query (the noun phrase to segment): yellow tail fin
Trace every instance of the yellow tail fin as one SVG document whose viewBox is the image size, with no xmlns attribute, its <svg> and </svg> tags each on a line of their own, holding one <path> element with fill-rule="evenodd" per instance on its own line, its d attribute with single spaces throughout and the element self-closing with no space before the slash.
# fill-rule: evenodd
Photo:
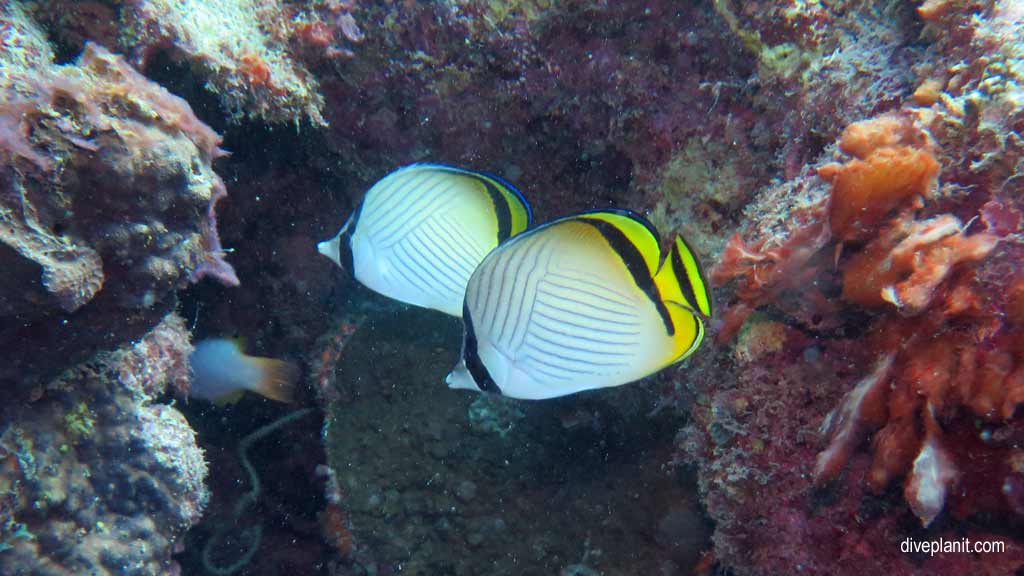
<svg viewBox="0 0 1024 576">
<path fill-rule="evenodd" d="M 295 386 L 299 376 L 299 369 L 294 363 L 270 358 L 252 358 L 252 361 L 260 368 L 260 380 L 252 386 L 252 390 L 260 395 L 279 402 L 290 403 L 294 402 L 294 394 Z"/>
<path fill-rule="evenodd" d="M 655 279 L 662 297 L 667 302 L 677 302 L 704 317 L 711 317 L 713 311 L 710 290 L 696 255 L 681 236 L 677 236 L 668 256 L 662 265 Z"/>
<path fill-rule="evenodd" d="M 676 330 L 673 339 L 674 344 L 671 357 L 667 360 L 666 365 L 680 362 L 693 353 L 700 345 L 703 340 L 705 331 L 703 322 L 700 315 L 690 308 L 669 300 L 666 305 Z"/>
</svg>

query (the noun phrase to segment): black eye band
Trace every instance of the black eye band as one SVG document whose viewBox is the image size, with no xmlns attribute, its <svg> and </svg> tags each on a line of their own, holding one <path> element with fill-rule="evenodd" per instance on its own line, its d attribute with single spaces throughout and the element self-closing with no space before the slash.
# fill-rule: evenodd
<svg viewBox="0 0 1024 576">
<path fill-rule="evenodd" d="M 463 313 L 463 318 L 465 326 L 465 333 L 463 358 L 467 368 L 480 390 L 486 392 L 501 394 L 501 390 L 494 381 L 478 354 L 477 341 L 468 307 L 464 302 Z"/>
</svg>

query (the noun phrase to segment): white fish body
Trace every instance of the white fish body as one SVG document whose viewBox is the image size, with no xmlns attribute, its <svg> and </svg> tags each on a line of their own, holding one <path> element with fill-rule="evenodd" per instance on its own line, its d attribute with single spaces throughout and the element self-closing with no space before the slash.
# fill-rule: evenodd
<svg viewBox="0 0 1024 576">
<path fill-rule="evenodd" d="M 318 245 L 319 251 L 350 271 L 359 282 L 378 293 L 409 304 L 441 311 L 454 316 L 461 316 L 466 285 L 479 262 L 502 241 L 528 227 L 531 216 L 530 206 L 514 186 L 493 175 L 440 164 L 415 164 L 395 171 L 376 183 L 366 194 L 362 203 L 335 237 Z"/>
<path fill-rule="evenodd" d="M 470 280 L 465 301 L 463 359 L 446 380 L 451 387 L 496 391 L 514 398 L 541 399 L 633 382 L 685 357 L 698 346 L 704 333 L 700 310 L 710 314 L 710 303 L 697 265 L 691 266 L 695 276 L 681 275 L 687 286 L 681 288 L 673 268 L 686 269 L 681 261 L 693 255 L 685 253 L 659 273 L 660 253 L 656 237 L 630 213 L 599 211 L 561 219 L 513 238 L 486 257 Z M 673 251 L 686 248 L 680 239 Z"/>
</svg>

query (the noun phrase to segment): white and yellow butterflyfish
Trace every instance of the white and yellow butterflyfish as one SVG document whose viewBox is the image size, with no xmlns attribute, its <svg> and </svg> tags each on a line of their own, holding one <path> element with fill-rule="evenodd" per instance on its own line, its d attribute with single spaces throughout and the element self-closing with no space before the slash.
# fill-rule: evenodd
<svg viewBox="0 0 1024 576">
<path fill-rule="evenodd" d="M 687 357 L 700 346 L 704 333 L 704 319 L 712 314 L 711 297 L 697 258 L 682 238 L 677 236 L 664 263 L 656 229 L 638 214 L 623 210 L 599 210 L 568 216 L 516 236 L 488 254 L 468 283 L 463 314 L 465 330 L 461 360 L 447 378 L 449 387 L 495 392 L 521 399 L 546 399 L 590 389 L 616 386 L 635 381 Z"/>
<path fill-rule="evenodd" d="M 526 229 L 531 223 L 533 210 L 515 186 L 496 175 L 442 164 L 413 164 L 390 173 L 373 186 L 336 236 L 318 245 L 318 250 L 351 273 L 359 282 L 378 293 L 402 302 L 461 316 L 466 286 L 473 272 L 486 255 L 503 241 Z"/>
</svg>

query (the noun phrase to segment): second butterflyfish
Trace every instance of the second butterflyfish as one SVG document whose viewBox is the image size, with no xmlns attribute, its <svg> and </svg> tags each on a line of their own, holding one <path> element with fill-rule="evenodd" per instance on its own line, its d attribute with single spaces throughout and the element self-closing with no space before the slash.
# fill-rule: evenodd
<svg viewBox="0 0 1024 576">
<path fill-rule="evenodd" d="M 369 189 L 361 203 L 335 237 L 318 245 L 319 251 L 352 274 L 360 283 L 383 295 L 408 304 L 438 310 L 457 317 L 461 316 L 466 287 L 473 272 L 486 255 L 502 242 L 528 228 L 533 217 L 530 205 L 515 186 L 496 175 L 442 164 L 413 164 L 390 173 Z"/>
<path fill-rule="evenodd" d="M 642 217 L 627 210 L 599 210 L 568 216 L 516 236 L 489 254 L 470 278 L 464 303 L 464 335 L 462 358 L 446 379 L 450 387 L 493 392 L 520 399 L 546 399 L 590 389 L 618 386 L 641 379 L 689 356 L 699 347 L 704 335 L 704 320 L 712 315 L 711 297 L 697 257 L 680 235 L 676 237 L 664 262 L 656 229 Z"/>
</svg>

